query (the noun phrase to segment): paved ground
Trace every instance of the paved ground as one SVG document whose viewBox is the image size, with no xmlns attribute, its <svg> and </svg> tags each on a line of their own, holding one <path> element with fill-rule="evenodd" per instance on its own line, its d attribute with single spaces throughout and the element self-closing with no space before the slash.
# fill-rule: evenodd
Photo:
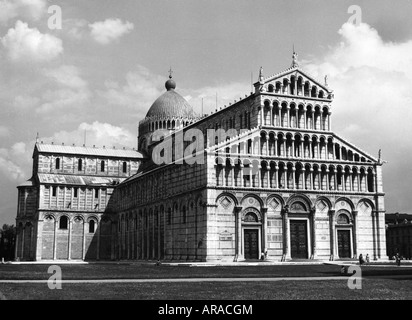
<svg viewBox="0 0 412 320">
<path fill-rule="evenodd" d="M 213 266 L 204 263 L 188 264 L 172 263 L 155 266 L 155 262 L 132 262 L 128 261 L 89 263 L 61 263 L 57 260 L 41 264 L 32 263 L 8 264 L 0 265 L 0 292 L 5 299 L 14 300 L 29 299 L 62 300 L 109 299 L 155 300 L 213 300 L 222 301 L 226 299 L 235 300 L 263 300 L 304 299 L 317 300 L 340 299 L 390 299 L 403 300 L 412 298 L 412 267 L 408 265 L 397 266 L 393 263 L 386 265 L 362 265 L 362 290 L 351 290 L 348 285 L 352 278 L 341 274 L 342 261 L 322 263 L 314 262 L 304 264 L 295 262 L 273 264 L 264 262 L 256 263 L 217 264 Z M 62 272 L 62 290 L 49 290 L 48 279 L 56 283 L 48 268 L 52 265 L 59 265 Z"/>
<path fill-rule="evenodd" d="M 277 260 L 255 261 L 246 261 L 232 262 L 228 261 L 210 262 L 185 262 L 163 261 L 162 260 L 161 265 L 166 266 L 197 266 L 201 267 L 220 266 L 273 266 L 280 265 L 278 266 L 293 265 L 317 265 L 328 264 L 333 265 L 352 264 L 356 265 L 359 264 L 356 260 L 352 259 L 350 260 L 340 260 L 336 261 L 318 260 L 293 260 L 281 262 Z M 120 265 L 118 264 L 151 265 L 156 264 L 156 261 L 121 260 L 117 261 L 97 261 L 55 260 L 43 260 L 41 261 L 33 261 L 7 262 L 3 264 L 24 265 L 53 265 L 51 264 L 66 265 L 109 264 L 113 264 Z M 372 261 L 366 264 L 366 263 L 362 266 L 381 266 L 385 265 L 390 266 L 397 266 L 394 260 L 382 260 L 376 261 Z M 403 260 L 401 266 L 412 266 L 412 260 Z"/>
<path fill-rule="evenodd" d="M 169 283 L 184 282 L 258 282 L 291 281 L 313 281 L 336 280 L 346 280 L 349 278 L 346 276 L 337 276 L 333 277 L 290 277 L 260 278 L 179 278 L 157 279 L 96 279 L 74 280 L 61 280 L 61 284 L 70 284 L 93 283 L 164 283 L 171 282 Z M 10 283 L 16 284 L 31 283 L 36 283 L 45 284 L 49 282 L 46 280 L 0 280 L 0 282 L 5 284 Z"/>
</svg>

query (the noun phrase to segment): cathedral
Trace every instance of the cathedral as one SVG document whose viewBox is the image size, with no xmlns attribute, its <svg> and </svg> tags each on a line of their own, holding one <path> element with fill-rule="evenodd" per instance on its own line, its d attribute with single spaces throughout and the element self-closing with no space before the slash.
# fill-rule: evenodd
<svg viewBox="0 0 412 320">
<path fill-rule="evenodd" d="M 265 77 L 262 69 L 251 93 L 206 115 L 197 115 L 190 104 L 176 91 L 176 83 L 171 75 L 165 84 L 166 90 L 152 105 L 139 125 L 138 150 L 36 143 L 33 152 L 33 173 L 30 179 L 18 187 L 17 239 L 15 256 L 22 260 L 138 260 L 232 262 L 258 259 L 264 256 L 267 261 L 287 261 L 297 259 L 331 260 L 356 258 L 361 253 L 375 259 L 386 259 L 385 218 L 382 166 L 383 162 L 333 132 L 331 117 L 334 95 L 326 80 L 319 81 L 301 69 L 294 52 L 291 66 L 282 72 Z"/>
</svg>

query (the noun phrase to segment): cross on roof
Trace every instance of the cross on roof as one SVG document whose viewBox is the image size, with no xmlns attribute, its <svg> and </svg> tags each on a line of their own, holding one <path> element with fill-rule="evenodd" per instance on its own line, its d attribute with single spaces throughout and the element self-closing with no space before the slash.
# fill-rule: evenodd
<svg viewBox="0 0 412 320">
<path fill-rule="evenodd" d="M 171 68 L 170 66 L 169 75 L 170 80 L 172 78 L 172 74 L 173 72 Z"/>
</svg>

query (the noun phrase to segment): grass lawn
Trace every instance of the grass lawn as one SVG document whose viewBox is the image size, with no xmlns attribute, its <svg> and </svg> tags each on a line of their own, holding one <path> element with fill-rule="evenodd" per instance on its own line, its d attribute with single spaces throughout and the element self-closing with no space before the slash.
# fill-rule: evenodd
<svg viewBox="0 0 412 320">
<path fill-rule="evenodd" d="M 64 264 L 60 265 L 62 272 L 63 279 L 69 280 L 74 279 L 138 279 L 161 278 L 179 278 L 202 277 L 283 277 L 291 276 L 293 277 L 320 276 L 330 276 L 339 275 L 339 267 L 328 265 L 317 265 L 257 266 L 227 266 L 205 267 L 173 266 L 154 266 L 154 264 L 133 264 L 121 263 L 117 264 L 111 263 L 97 263 L 99 264 L 76 265 L 74 264 L 70 265 Z M 51 276 L 47 272 L 49 265 L 23 265 L 6 264 L 0 266 L 0 280 L 13 279 L 25 279 L 46 280 Z"/>
<path fill-rule="evenodd" d="M 273 265 L 251 266 L 218 266 L 208 267 L 198 266 L 194 267 L 184 266 L 154 266 L 154 264 L 110 263 L 98 263 L 94 264 L 64 264 L 60 265 L 64 280 L 80 279 L 148 279 L 205 277 L 213 278 L 232 277 L 244 277 L 248 278 L 255 277 L 327 277 L 340 275 L 340 267 L 332 265 Z M 46 280 L 51 276 L 47 272 L 49 265 L 44 264 L 6 264 L 0 265 L 0 280 L 5 280 L 9 279 L 18 280 Z M 384 267 L 375 267 L 362 266 L 362 271 L 364 276 L 404 275 L 412 277 L 412 268 Z"/>
<path fill-rule="evenodd" d="M 186 300 L 241 300 L 306 299 L 314 300 L 335 299 L 392 299 L 397 300 L 412 299 L 412 268 L 396 268 L 362 267 L 362 290 L 349 290 L 346 280 L 287 281 L 231 282 L 171 283 L 134 283 L 62 284 L 62 290 L 50 290 L 46 283 L 40 284 L 14 284 L 0 283 L 0 296 L 10 300 L 39 299 L 65 300 L 70 299 L 82 300 L 93 299 Z M 234 277 L 250 278 L 257 277 L 326 277 L 340 276 L 340 266 L 327 265 L 243 266 L 193 267 L 183 266 L 163 266 L 157 267 L 152 264 L 143 265 L 122 263 L 116 264 L 106 264 L 102 263 L 83 265 L 61 265 L 63 280 L 84 279 L 139 279 L 196 278 L 211 278 Z M 0 280 L 46 280 L 52 275 L 47 273 L 48 265 L 7 265 L 0 265 Z"/>
<path fill-rule="evenodd" d="M 338 299 L 342 300 L 363 299 L 380 299 L 397 300 L 412 299 L 412 280 L 364 279 L 360 290 L 350 290 L 345 280 L 309 281 L 250 282 L 220 283 L 213 282 L 191 283 L 140 283 L 86 284 L 62 284 L 62 290 L 50 290 L 46 284 L 0 284 L 0 292 L 9 300 L 39 299 L 44 300 L 71 300 L 106 299 L 173 300 L 271 300 L 275 299 L 310 300 Z"/>
</svg>

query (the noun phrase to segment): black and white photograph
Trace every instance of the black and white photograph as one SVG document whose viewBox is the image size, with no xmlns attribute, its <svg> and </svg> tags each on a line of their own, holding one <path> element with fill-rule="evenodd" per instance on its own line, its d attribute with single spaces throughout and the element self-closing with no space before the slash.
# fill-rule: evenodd
<svg viewBox="0 0 412 320">
<path fill-rule="evenodd" d="M 240 0 L 0 0 L 0 300 L 129 300 L 147 311 L 145 319 L 241 317 L 262 319 L 278 303 L 290 301 L 412 300 L 412 170 L 408 169 L 412 159 L 412 1 Z"/>
</svg>

